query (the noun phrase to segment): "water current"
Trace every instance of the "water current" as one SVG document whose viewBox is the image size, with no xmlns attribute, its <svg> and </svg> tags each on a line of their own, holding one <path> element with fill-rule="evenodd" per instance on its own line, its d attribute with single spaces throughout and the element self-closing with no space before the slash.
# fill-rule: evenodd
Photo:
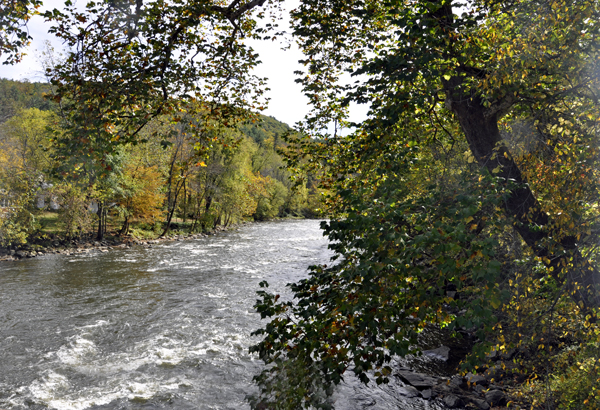
<svg viewBox="0 0 600 410">
<path fill-rule="evenodd" d="M 330 253 L 317 221 L 305 220 L 254 224 L 206 238 L 157 244 L 150 248 L 117 249 L 107 253 L 92 252 L 75 256 L 55 255 L 0 264 L 0 409 L 112 410 L 121 409 L 250 409 L 244 398 L 254 390 L 251 377 L 261 370 L 262 362 L 247 351 L 256 340 L 249 333 L 265 324 L 253 310 L 259 281 L 268 280 L 271 290 L 286 294 L 285 284 L 305 277 L 308 265 L 328 262 Z M 336 409 L 440 409 L 436 404 L 417 399 L 407 399 L 394 391 L 394 386 L 366 387 L 349 378 L 335 393 Z"/>
</svg>

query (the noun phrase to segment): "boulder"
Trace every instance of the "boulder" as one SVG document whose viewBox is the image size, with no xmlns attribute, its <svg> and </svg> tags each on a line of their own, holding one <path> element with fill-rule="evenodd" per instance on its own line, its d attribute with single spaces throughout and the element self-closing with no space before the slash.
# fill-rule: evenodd
<svg viewBox="0 0 600 410">
<path fill-rule="evenodd" d="M 499 390 L 491 390 L 485 393 L 485 400 L 491 405 L 498 406 L 502 406 L 506 404 L 506 397 L 505 393 Z"/>
<path fill-rule="evenodd" d="M 482 385 L 476 385 L 471 389 L 482 396 L 485 391 L 486 391 L 486 387 L 485 387 Z"/>
<path fill-rule="evenodd" d="M 454 375 L 450 380 L 449 385 L 454 388 L 457 388 L 462 389 L 467 387 L 467 386 L 463 377 L 459 375 Z"/>
<path fill-rule="evenodd" d="M 432 389 L 426 389 L 420 392 L 420 393 L 423 399 L 428 400 L 430 400 L 433 396 L 434 398 L 434 393 Z"/>
<path fill-rule="evenodd" d="M 402 380 L 404 382 L 420 390 L 422 390 L 433 387 L 437 384 L 437 379 L 431 377 L 424 374 L 406 371 L 399 371 L 398 374 Z"/>
<path fill-rule="evenodd" d="M 397 390 L 398 393 L 408 398 L 411 398 L 418 397 L 421 395 L 418 390 L 414 387 L 410 386 L 405 386 L 403 387 L 399 387 Z"/>
<path fill-rule="evenodd" d="M 463 406 L 463 401 L 458 397 L 454 395 L 451 394 L 449 395 L 444 396 L 443 401 L 445 405 L 449 408 L 456 408 L 462 406 Z"/>
<path fill-rule="evenodd" d="M 483 410 L 488 410 L 490 409 L 490 405 L 484 400 L 478 399 L 472 399 L 471 401 L 478 409 Z"/>
<path fill-rule="evenodd" d="M 437 348 L 430 350 L 424 350 L 423 353 L 425 355 L 433 358 L 438 360 L 447 361 L 449 358 L 450 348 L 446 346 L 441 346 Z"/>
<path fill-rule="evenodd" d="M 483 376 L 479 375 L 475 375 L 469 372 L 466 376 L 467 382 L 472 385 L 474 384 L 477 385 L 487 386 L 488 384 L 488 380 Z"/>
</svg>

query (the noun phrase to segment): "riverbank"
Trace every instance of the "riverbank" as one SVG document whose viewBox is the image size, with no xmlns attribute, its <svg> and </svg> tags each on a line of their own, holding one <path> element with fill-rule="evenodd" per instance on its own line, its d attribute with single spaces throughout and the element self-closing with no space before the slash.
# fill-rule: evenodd
<svg viewBox="0 0 600 410">
<path fill-rule="evenodd" d="M 477 373 L 458 374 L 458 368 L 471 352 L 478 339 L 472 331 L 462 328 L 454 334 L 447 330 L 431 326 L 422 332 L 419 338 L 419 346 L 423 349 L 421 355 L 410 358 L 394 369 L 395 378 L 401 380 L 404 386 L 397 389 L 398 393 L 408 398 L 419 398 L 429 401 L 433 400 L 446 408 L 457 409 L 477 409 L 481 410 L 530 408 L 523 403 L 518 404 L 512 396 L 516 396 L 514 387 L 522 380 L 513 360 L 522 353 L 515 349 L 504 352 L 492 351 L 477 367 Z"/>
<path fill-rule="evenodd" d="M 214 235 L 220 232 L 238 228 L 245 225 L 253 223 L 246 221 L 224 227 L 220 226 L 208 232 L 202 233 L 186 233 L 179 231 L 175 231 L 164 237 L 152 239 L 142 239 L 132 236 L 106 235 L 103 240 L 97 240 L 94 235 L 89 235 L 78 238 L 70 239 L 62 238 L 53 235 L 42 239 L 36 239 L 33 243 L 29 243 L 9 248 L 0 248 L 0 262 L 17 261 L 26 258 L 33 258 L 51 254 L 60 254 L 67 255 L 94 252 L 99 252 L 103 253 L 108 252 L 112 249 L 117 249 L 130 248 L 134 246 L 138 246 L 151 247 L 162 242 L 179 241 L 190 239 L 195 239 Z"/>
<path fill-rule="evenodd" d="M 513 406 L 506 406 L 509 402 L 510 386 L 504 386 L 505 377 L 509 377 L 510 366 L 506 366 L 506 361 L 499 361 L 483 367 L 486 371 L 481 374 L 468 373 L 464 376 L 457 374 L 449 377 L 445 376 L 435 376 L 428 373 L 423 373 L 407 367 L 402 367 L 396 370 L 395 374 L 406 385 L 398 389 L 398 393 L 410 398 L 421 398 L 427 400 L 432 400 L 436 399 L 447 408 L 454 409 L 478 409 L 482 410 L 514 408 L 520 408 Z M 437 361 L 443 362 L 448 360 L 449 348 L 444 345 L 436 349 L 423 351 L 424 356 L 432 356 Z"/>
</svg>

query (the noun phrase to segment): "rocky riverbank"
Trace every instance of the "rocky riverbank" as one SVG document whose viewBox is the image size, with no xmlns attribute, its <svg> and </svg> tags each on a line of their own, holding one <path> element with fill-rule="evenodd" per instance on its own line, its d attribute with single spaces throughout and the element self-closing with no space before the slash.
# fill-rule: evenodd
<svg viewBox="0 0 600 410">
<path fill-rule="evenodd" d="M 151 247 L 162 242 L 173 241 L 179 241 L 210 236 L 222 231 L 238 227 L 246 223 L 241 224 L 228 227 L 219 227 L 208 233 L 186 234 L 177 234 L 151 240 L 139 239 L 130 236 L 124 237 L 117 236 L 113 237 L 109 236 L 103 240 L 99 241 L 91 237 L 85 237 L 73 239 L 63 239 L 56 237 L 47 238 L 26 244 L 9 248 L 0 248 L 0 261 L 16 261 L 21 259 L 38 257 L 50 254 L 60 254 L 67 255 L 94 252 L 108 252 L 112 249 L 120 249 L 135 246 Z"/>
<path fill-rule="evenodd" d="M 508 405 L 510 400 L 509 395 L 510 386 L 514 381 L 514 377 L 518 374 L 516 366 L 512 360 L 517 352 L 512 351 L 501 354 L 494 352 L 488 356 L 488 362 L 479 368 L 482 372 L 476 375 L 469 372 L 466 376 L 456 375 L 448 377 L 444 376 L 436 376 L 406 367 L 399 368 L 394 374 L 405 384 L 397 392 L 409 398 L 422 398 L 426 400 L 436 400 L 444 404 L 447 408 L 460 409 L 476 409 L 487 410 L 513 408 L 520 408 Z M 423 355 L 430 358 L 430 365 L 437 363 L 442 367 L 451 359 L 451 349 L 445 346 L 441 346 L 435 349 L 423 351 Z"/>
</svg>

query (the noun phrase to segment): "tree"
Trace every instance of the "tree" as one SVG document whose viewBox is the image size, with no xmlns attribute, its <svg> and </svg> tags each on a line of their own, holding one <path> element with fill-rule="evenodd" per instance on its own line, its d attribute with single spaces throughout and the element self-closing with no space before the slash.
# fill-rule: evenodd
<svg viewBox="0 0 600 410">
<path fill-rule="evenodd" d="M 436 121 L 435 115 L 452 115 L 458 123 L 475 159 L 480 165 L 504 180 L 514 180 L 519 184 L 505 205 L 507 214 L 517 216 L 519 233 L 540 257 L 548 257 L 557 270 L 564 259 L 555 255 L 542 243 L 545 238 L 557 236 L 537 200 L 503 141 L 500 133 L 501 123 L 510 115 L 533 120 L 559 103 L 574 104 L 574 100 L 592 102 L 597 78 L 597 27 L 593 20 L 598 11 L 594 2 L 583 2 L 573 9 L 570 2 L 558 1 L 474 2 L 459 16 L 452 1 L 418 2 L 413 5 L 380 5 L 368 3 L 303 1 L 295 16 L 297 33 L 303 44 L 309 67 L 304 83 L 322 117 L 330 118 L 337 113 L 332 110 L 351 101 L 371 104 L 372 118 L 367 126 L 381 129 L 397 122 L 402 113 L 410 111 L 425 121 Z M 343 69 L 368 78 L 354 86 L 333 86 Z M 567 257 L 578 255 L 576 238 L 560 235 L 559 246 L 565 249 Z M 586 288 L 597 282 L 597 272 L 593 270 L 578 279 Z M 586 299 L 591 295 L 579 295 L 580 300 L 592 305 L 598 303 Z M 549 39 L 542 36 L 544 32 L 554 33 Z M 356 18 L 363 25 L 349 24 Z"/>
<path fill-rule="evenodd" d="M 31 179 L 41 182 L 45 179 L 43 173 L 50 168 L 50 135 L 49 128 L 57 121 L 56 116 L 51 111 L 42 111 L 36 108 L 22 109 L 14 116 L 1 125 L 0 131 L 2 148 L 7 152 L 10 152 L 13 160 L 12 173 L 22 173 Z M 4 165 L 11 167 L 8 163 Z"/>
<path fill-rule="evenodd" d="M 302 83 L 315 109 L 303 128 L 308 137 L 296 141 L 298 155 L 291 163 L 298 166 L 307 155 L 310 168 L 327 173 L 323 185 L 333 191 L 328 203 L 335 216 L 324 227 L 336 254 L 334 266 L 313 266 L 309 278 L 291 286 L 296 302 L 278 301 L 279 297 L 262 290 L 257 309 L 272 320 L 257 333 L 265 338 L 253 348 L 269 366 L 256 379 L 262 390 L 252 401 L 256 408 L 330 407 L 327 397 L 349 369 L 366 383 L 372 376 L 379 383 L 388 381 L 390 356 L 414 352 L 419 332 L 429 325 L 473 328 L 482 342 L 490 333 L 499 313 L 512 298 L 511 286 L 517 266 L 521 243 L 509 240 L 516 231 L 525 245 L 523 256 L 533 268 L 525 275 L 549 284 L 542 297 L 557 301 L 572 297 L 571 311 L 592 313 L 598 306 L 599 277 L 594 250 L 598 195 L 597 92 L 598 88 L 599 9 L 597 2 L 543 1 L 470 1 L 464 10 L 451 0 L 400 2 L 306 0 L 293 14 L 295 31 L 306 57 Z M 347 106 L 352 102 L 370 104 L 369 118 L 361 125 L 347 121 Z M 330 123 L 358 128 L 350 137 L 328 136 L 320 132 Z M 564 188 L 579 179 L 572 198 L 564 199 Z M 355 76 L 356 82 L 345 81 L 345 72 Z"/>
<path fill-rule="evenodd" d="M 140 161 L 135 162 L 131 161 L 125 165 L 123 173 L 124 174 L 120 181 L 116 196 L 119 213 L 125 218 L 119 234 L 127 235 L 130 227 L 130 221 L 135 218 L 144 221 L 155 222 L 159 220 L 163 213 L 161 200 L 163 196 L 161 190 L 163 183 L 163 179 L 161 173 L 157 170 L 158 166 L 147 166 Z"/>
<path fill-rule="evenodd" d="M 199 117 L 221 122 L 226 126 L 234 123 L 238 117 L 247 117 L 250 109 L 260 107 L 263 80 L 252 75 L 251 70 L 258 62 L 256 53 L 242 42 L 242 38 L 260 36 L 260 30 L 256 29 L 255 15 L 264 16 L 263 6 L 278 2 L 262 0 L 233 1 L 228 5 L 217 5 L 212 1 L 201 0 L 189 2 L 95 1 L 87 3 L 85 10 L 81 11 L 70 2 L 66 2 L 64 8 L 45 13 L 45 17 L 54 22 L 53 33 L 64 40 L 69 49 L 64 60 L 48 69 L 48 75 L 54 87 L 53 100 L 59 103 L 68 133 L 65 137 L 65 144 L 71 152 L 78 152 L 83 148 L 101 162 L 104 155 L 109 154 L 120 144 L 141 142 L 140 132 L 154 117 L 167 116 L 178 122 Z M 194 110 L 193 115 L 183 115 L 184 110 Z"/>
<path fill-rule="evenodd" d="M 21 50 L 29 44 L 31 38 L 27 29 L 27 23 L 32 16 L 37 13 L 37 9 L 41 6 L 42 1 L 38 0 L 7 0 L 2 3 L 3 12 L 0 16 L 0 56 L 5 56 L 5 60 L 2 64 L 12 64 L 20 61 L 23 55 Z"/>
</svg>

